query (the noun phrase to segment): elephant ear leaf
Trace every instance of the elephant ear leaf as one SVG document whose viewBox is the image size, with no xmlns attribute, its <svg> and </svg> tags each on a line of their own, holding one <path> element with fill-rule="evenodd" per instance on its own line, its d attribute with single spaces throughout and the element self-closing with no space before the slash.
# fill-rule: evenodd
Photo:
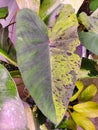
<svg viewBox="0 0 98 130">
<path fill-rule="evenodd" d="M 51 65 L 52 81 L 52 88 L 53 100 L 55 107 L 57 118 L 57 122 L 60 122 L 64 115 L 70 100 L 71 96 L 72 96 L 76 81 L 77 81 L 80 68 L 81 54 L 81 48 L 78 36 L 77 31 L 78 24 L 76 16 L 74 12 L 74 9 L 69 5 L 65 5 L 58 15 L 57 17 L 57 13 L 56 14 L 57 18 L 56 16 L 54 20 L 54 21 L 50 19 L 49 26 L 49 30 L 50 48 Z"/>
<path fill-rule="evenodd" d="M 24 9 L 19 12 L 17 16 L 16 26 L 17 30 L 16 29 L 17 39 L 17 48 L 16 46 L 17 54 L 18 64 L 25 84 L 29 90 L 34 100 L 38 106 L 39 108 L 44 114 L 46 116 L 55 124 L 59 124 L 62 119 L 64 116 L 67 106 L 69 102 L 69 98 L 71 97 L 78 75 L 80 62 L 80 55 L 79 57 L 80 52 L 77 49 L 80 43 L 79 42 L 76 29 L 78 25 L 76 17 L 71 7 L 70 7 L 72 11 L 69 11 L 69 15 L 68 16 L 66 12 L 68 8 L 64 7 L 62 11 L 61 11 L 56 23 L 56 28 L 58 25 L 58 23 L 61 22 L 60 28 L 57 29 L 56 32 L 59 32 L 59 34 L 55 35 L 55 25 L 53 28 L 54 31 L 50 32 L 49 33 L 49 38 L 48 40 L 48 35 L 47 28 L 40 18 L 32 11 L 28 9 Z M 73 20 L 70 25 L 67 26 L 69 27 L 64 27 L 68 22 Z M 61 41 L 59 40 L 61 35 L 62 39 L 63 38 Z M 62 18 L 61 21 L 60 21 L 60 17 Z M 51 42 L 49 46 L 49 41 Z M 53 36 L 55 36 L 54 38 L 53 40 Z M 61 27 L 61 32 L 60 30 Z"/>
<path fill-rule="evenodd" d="M 49 49 L 48 41 L 49 43 L 47 28 L 40 18 L 32 11 L 28 9 L 22 9 L 18 14 L 17 16 L 16 25 L 17 43 L 16 46 L 17 57 L 19 68 L 21 72 L 24 82 L 31 94 L 34 100 L 38 106 L 41 111 L 42 111 L 44 115 L 48 117 L 52 122 L 57 123 L 56 118 L 55 110 L 52 97 L 51 79 L 50 68 Z"/>
<path fill-rule="evenodd" d="M 19 129 L 23 130 L 27 130 L 27 122 L 25 113 L 23 105 L 20 99 L 17 91 L 16 86 L 13 80 L 7 70 L 0 64 L 0 129 L 5 130 L 5 129 L 8 130 L 16 129 L 19 130 Z"/>
</svg>

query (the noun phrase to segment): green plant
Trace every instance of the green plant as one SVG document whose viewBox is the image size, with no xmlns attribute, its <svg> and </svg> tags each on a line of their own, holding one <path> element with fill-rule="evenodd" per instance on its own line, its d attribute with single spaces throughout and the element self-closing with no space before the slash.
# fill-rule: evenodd
<svg viewBox="0 0 98 130">
<path fill-rule="evenodd" d="M 69 112 L 69 117 L 67 121 L 66 119 L 57 127 L 60 128 L 66 128 L 70 129 L 75 130 L 77 129 L 76 125 L 80 126 L 81 127 L 85 130 L 95 130 L 95 126 L 94 125 L 89 119 L 89 118 L 93 118 L 98 117 L 98 104 L 90 100 L 96 95 L 97 91 L 97 87 L 93 84 L 89 85 L 88 87 L 83 90 L 84 86 L 82 82 L 79 80 L 78 82 L 77 80 L 76 86 L 78 89 L 78 91 L 71 97 L 69 106 L 68 107 L 67 111 Z"/>
<path fill-rule="evenodd" d="M 83 86 L 82 82 L 76 80 L 86 77 L 98 77 L 98 72 L 96 68 L 97 64 L 95 61 L 84 58 L 81 57 L 81 53 L 82 47 L 79 40 L 81 40 L 86 47 L 91 51 L 97 54 L 97 34 L 96 36 L 97 30 L 97 17 L 95 20 L 96 15 L 88 16 L 84 13 L 81 13 L 77 19 L 77 17 L 74 10 L 71 5 L 65 4 L 64 6 L 60 3 L 57 5 L 53 3 L 56 1 L 50 1 L 50 4 L 48 4 L 43 0 L 40 9 L 40 14 L 39 12 L 40 17 L 33 11 L 29 9 L 23 9 L 18 12 L 16 19 L 16 47 L 14 50 L 13 44 L 8 42 L 9 41 L 8 32 L 8 26 L 3 28 L 1 24 L 0 50 L 0 54 L 5 57 L 8 63 L 1 62 L 2 65 L 3 63 L 7 69 L 10 65 L 13 69 L 11 70 L 9 69 L 10 74 L 13 78 L 17 77 L 21 77 L 30 94 L 35 102 L 37 106 L 45 116 L 50 120 L 48 125 L 52 124 L 50 129 L 56 129 L 55 127 L 61 128 L 63 129 L 68 128 L 74 130 L 76 130 L 76 124 L 77 124 L 86 130 L 90 129 L 95 130 L 94 126 L 88 119 L 89 113 L 91 113 L 90 117 L 98 117 L 98 104 L 90 101 L 93 96 L 95 96 L 97 90 L 96 86 L 92 85 L 88 87 L 81 93 Z M 6 8 L 4 8 L 4 14 L 0 17 L 3 18 L 8 14 L 8 10 L 5 11 Z M 81 32 L 78 29 L 77 31 L 79 23 L 82 31 L 88 30 L 90 32 Z M 74 90 L 75 83 L 78 91 L 72 96 Z M 68 110 L 69 116 L 70 116 L 68 120 L 66 119 L 65 114 Z M 4 96 L 2 98 L 3 102 L 1 102 L 1 107 L 5 103 Z M 80 104 L 79 101 L 87 101 L 87 102 Z M 26 123 L 25 127 L 20 129 L 27 129 L 27 124 Z M 17 62 L 13 60 L 17 55 Z M 3 95 L 2 86 L 1 85 L 0 90 Z M 81 120 L 77 121 L 77 116 L 79 116 Z M 93 37 L 96 37 L 96 40 L 92 42 Z M 9 83 L 6 90 L 7 92 L 10 85 Z M 4 69 L 1 64 L 1 72 Z M 42 124 L 47 123 L 46 117 L 44 123 Z M 90 64 L 87 67 L 85 63 Z M 8 73 L 6 69 L 5 68 L 5 72 Z M 77 98 L 79 100 L 74 102 Z M 80 111 L 82 107 L 83 112 Z M 77 36 L 79 31 L 79 37 Z M 56 5 L 56 7 L 51 5 Z M 82 59 L 82 64 L 80 63 Z M 5 80 L 7 78 L 5 75 Z M 4 85 L 6 88 L 6 83 Z M 18 109 L 17 107 L 14 109 Z M 91 124 L 88 126 L 87 124 Z M 0 76 L 3 77 L 3 75 Z M 81 121 L 84 120 L 84 122 Z M 2 127 L 3 130 L 3 124 Z"/>
</svg>

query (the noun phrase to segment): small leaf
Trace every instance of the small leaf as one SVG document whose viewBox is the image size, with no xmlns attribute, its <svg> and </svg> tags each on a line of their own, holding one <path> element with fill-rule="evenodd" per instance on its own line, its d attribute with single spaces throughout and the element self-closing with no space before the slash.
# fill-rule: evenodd
<svg viewBox="0 0 98 130">
<path fill-rule="evenodd" d="M 83 86 L 82 80 L 81 82 L 80 80 L 76 82 L 76 86 L 78 90 L 71 98 L 70 100 L 71 102 L 78 98 L 78 97 L 83 89 L 84 85 Z"/>
<path fill-rule="evenodd" d="M 79 113 L 75 112 L 74 111 L 71 115 L 73 119 L 77 125 L 83 128 L 83 130 L 95 130 L 95 127 L 93 123 L 87 118 Z"/>
<path fill-rule="evenodd" d="M 98 8 L 98 1 L 96 0 L 91 0 L 90 3 L 90 8 L 93 12 L 94 11 Z"/>
<path fill-rule="evenodd" d="M 66 128 L 68 127 L 67 122 L 67 120 L 65 118 L 59 125 L 57 128 L 63 128 L 61 129 Z"/>
<path fill-rule="evenodd" d="M 65 118 L 57 128 L 62 128 L 63 129 L 68 128 L 66 129 L 78 130 L 76 128 L 76 124 L 72 118 L 73 117 L 69 117 L 69 119 L 67 121 Z"/>
<path fill-rule="evenodd" d="M 0 8 L 0 19 L 5 19 L 8 15 L 8 7 L 4 7 Z"/>
<path fill-rule="evenodd" d="M 81 12 L 83 13 L 80 13 L 78 19 L 80 23 L 84 25 L 87 30 L 89 27 L 89 23 L 87 14 L 85 12 Z"/>
<path fill-rule="evenodd" d="M 98 18 L 96 14 L 93 14 L 89 16 L 85 13 L 83 12 L 79 14 L 79 18 L 78 18 L 80 23 L 83 24 L 88 31 L 98 33 Z"/>
<path fill-rule="evenodd" d="M 83 45 L 89 50 L 95 54 L 98 55 L 98 34 L 96 34 L 92 32 L 80 32 L 79 35 L 80 40 Z"/>
<path fill-rule="evenodd" d="M 78 104 L 73 106 L 73 109 L 78 112 L 84 115 L 84 116 L 93 118 L 98 117 L 98 104 L 95 102 L 89 101 L 87 102 Z"/>
<path fill-rule="evenodd" d="M 77 130 L 76 125 L 76 124 L 73 119 L 74 118 L 70 117 L 67 122 L 67 128 L 73 130 Z"/>
<path fill-rule="evenodd" d="M 93 84 L 89 85 L 81 94 L 80 99 L 82 101 L 88 101 L 92 99 L 96 94 L 97 93 L 97 89 L 95 85 Z"/>
</svg>

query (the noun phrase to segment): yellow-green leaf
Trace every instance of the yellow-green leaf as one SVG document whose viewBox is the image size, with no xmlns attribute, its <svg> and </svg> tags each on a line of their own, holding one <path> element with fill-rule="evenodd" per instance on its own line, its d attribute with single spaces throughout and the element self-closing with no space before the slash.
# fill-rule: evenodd
<svg viewBox="0 0 98 130">
<path fill-rule="evenodd" d="M 76 98 L 77 100 L 77 98 L 80 94 L 83 89 L 84 85 L 83 86 L 82 80 L 81 82 L 80 80 L 76 82 L 76 86 L 78 90 L 71 98 L 70 100 L 71 102 L 75 100 Z"/>
<path fill-rule="evenodd" d="M 88 101 L 92 99 L 96 94 L 97 93 L 97 89 L 95 85 L 93 84 L 89 85 L 81 94 L 80 99 L 82 101 Z"/>
<path fill-rule="evenodd" d="M 68 129 L 77 130 L 76 125 L 76 124 L 72 118 L 73 117 L 70 117 L 67 122 L 67 127 Z"/>
<path fill-rule="evenodd" d="M 96 15 L 87 16 L 87 14 L 83 12 L 79 15 L 79 19 L 80 23 L 82 23 L 88 31 L 98 33 L 98 17 L 97 19 Z"/>
<path fill-rule="evenodd" d="M 73 112 L 72 115 L 73 120 L 74 120 L 77 125 L 83 128 L 83 130 L 95 130 L 95 127 L 93 123 L 87 118 L 79 113 L 75 112 Z"/>
<path fill-rule="evenodd" d="M 78 78 L 78 76 L 80 69 L 81 57 L 81 53 L 79 53 L 78 54 L 77 49 L 82 50 L 78 48 L 82 46 L 80 46 L 80 42 L 78 38 L 77 31 L 78 24 L 76 16 L 74 12 L 74 10 L 71 5 L 65 5 L 62 9 L 58 15 L 59 16 L 54 18 L 56 19 L 51 21 L 50 20 L 49 25 L 52 27 L 48 29 L 50 44 L 50 62 L 51 66 L 52 82 L 52 91 L 53 99 L 55 107 L 57 118 L 57 122 L 59 123 L 64 116 L 71 97 L 72 96 L 75 85 Z"/>
<path fill-rule="evenodd" d="M 78 112 L 87 117 L 89 117 L 93 118 L 98 117 L 98 104 L 95 102 L 89 101 L 87 102 L 78 104 L 73 106 L 73 109 Z"/>
</svg>

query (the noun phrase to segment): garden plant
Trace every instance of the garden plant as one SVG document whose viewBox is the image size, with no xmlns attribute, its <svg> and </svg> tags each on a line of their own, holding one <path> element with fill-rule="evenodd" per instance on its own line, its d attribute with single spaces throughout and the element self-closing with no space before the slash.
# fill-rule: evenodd
<svg viewBox="0 0 98 130">
<path fill-rule="evenodd" d="M 35 121 L 34 124 L 36 124 L 36 130 L 78 130 L 78 126 L 85 130 L 96 130 L 96 126 L 91 122 L 90 118 L 94 118 L 98 117 L 98 105 L 97 101 L 92 101 L 93 97 L 97 94 L 97 86 L 93 83 L 86 87 L 83 82 L 83 79 L 87 78 L 89 79 L 94 78 L 98 79 L 98 64 L 97 59 L 92 58 L 98 55 L 98 5 L 97 0 L 81 0 L 78 4 L 77 0 L 35 0 L 28 0 L 27 3 L 23 0 L 16 0 L 17 9 L 14 16 L 15 20 L 7 25 L 8 26 L 3 26 L 2 21 L 0 24 L 0 54 L 2 57 L 0 61 L 0 130 L 29 130 L 26 114 L 22 100 L 23 100 L 30 105 Z M 9 10 L 8 6 L 0 8 L 0 20 L 6 20 L 9 15 Z M 15 38 L 16 45 L 12 41 L 11 37 L 9 37 L 9 26 L 16 27 L 15 32 L 11 31 Z M 23 90 L 21 92 L 21 85 L 24 85 Z M 25 92 L 25 97 L 20 96 Z"/>
</svg>

